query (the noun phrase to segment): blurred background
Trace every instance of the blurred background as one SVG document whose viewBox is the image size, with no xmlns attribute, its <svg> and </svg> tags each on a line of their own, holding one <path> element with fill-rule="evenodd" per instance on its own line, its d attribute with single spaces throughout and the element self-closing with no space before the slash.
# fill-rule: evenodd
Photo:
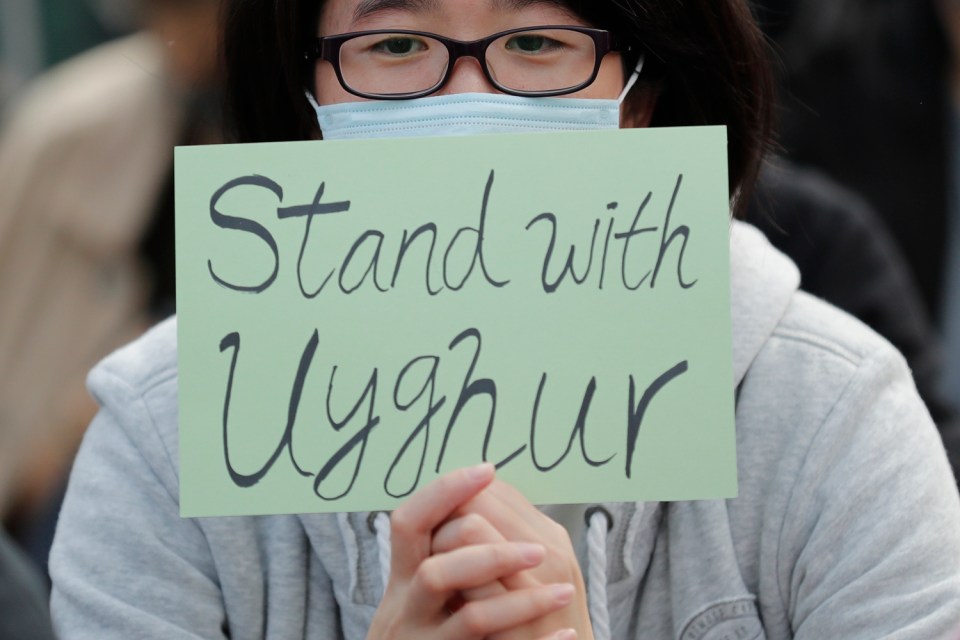
<svg viewBox="0 0 960 640">
<path fill-rule="evenodd" d="M 84 387 L 85 374 L 102 357 L 175 311 L 173 224 L 173 150 L 176 145 L 218 143 L 221 139 L 217 34 L 218 0 L 0 0 L 0 520 L 0 638 L 45 638 L 44 619 L 47 557 L 70 465 L 96 406 Z"/>
<path fill-rule="evenodd" d="M 31 79 L 44 70 L 106 40 L 128 33 L 136 27 L 136 21 L 133 8 L 136 3 L 117 0 L 4 0 L 0 5 L 0 59 L 4 65 L 0 69 L 0 103 L 3 104 Z"/>
<path fill-rule="evenodd" d="M 0 515 L 5 533 L 0 538 L 0 637 L 45 637 L 37 626 L 6 631 L 16 611 L 28 626 L 24 601 L 43 593 L 47 554 L 71 461 L 96 407 L 84 388 L 84 376 L 97 360 L 174 311 L 172 150 L 175 145 L 221 142 L 219 70 L 216 52 L 218 0 L 0 0 Z M 954 400 L 960 397 L 960 189 L 960 0 L 755 0 L 752 6 L 771 43 L 779 83 L 778 136 L 749 209 L 749 218 L 800 265 L 804 288 L 853 313 L 890 339 L 905 355 L 957 468 L 960 445 Z"/>
</svg>

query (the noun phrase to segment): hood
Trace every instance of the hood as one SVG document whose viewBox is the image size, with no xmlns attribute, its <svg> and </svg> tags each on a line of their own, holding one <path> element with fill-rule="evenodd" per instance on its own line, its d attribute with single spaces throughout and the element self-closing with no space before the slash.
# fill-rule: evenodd
<svg viewBox="0 0 960 640">
<path fill-rule="evenodd" d="M 732 221 L 730 233 L 731 309 L 732 321 L 734 384 L 739 386 L 751 364 L 782 318 L 800 284 L 800 275 L 798 269 L 790 259 L 774 248 L 759 230 L 743 222 Z"/>
</svg>

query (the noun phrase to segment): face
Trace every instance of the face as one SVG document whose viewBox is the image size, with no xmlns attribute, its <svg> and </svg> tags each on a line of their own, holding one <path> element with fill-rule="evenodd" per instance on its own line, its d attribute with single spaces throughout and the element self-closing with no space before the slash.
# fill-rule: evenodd
<svg viewBox="0 0 960 640">
<path fill-rule="evenodd" d="M 471 41 L 514 28 L 550 25 L 591 26 L 558 3 L 543 0 L 325 0 L 320 16 L 319 35 L 330 35 L 377 29 L 408 29 L 433 33 L 459 40 Z M 457 61 L 449 80 L 435 95 L 466 93 L 500 93 L 488 81 L 477 59 L 464 57 Z M 615 99 L 623 89 L 625 81 L 620 55 L 612 51 L 604 57 L 596 80 L 589 86 L 566 97 Z M 331 63 L 319 60 L 315 73 L 315 94 L 320 105 L 364 100 L 342 89 Z M 649 119 L 648 109 L 644 108 L 642 114 L 631 116 L 622 126 L 644 126 Z"/>
</svg>

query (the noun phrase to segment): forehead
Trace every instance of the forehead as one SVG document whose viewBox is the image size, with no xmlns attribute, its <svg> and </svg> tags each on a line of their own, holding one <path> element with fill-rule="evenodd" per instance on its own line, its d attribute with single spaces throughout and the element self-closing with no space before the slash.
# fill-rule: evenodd
<svg viewBox="0 0 960 640">
<path fill-rule="evenodd" d="M 538 14 L 545 17 L 552 15 L 575 17 L 562 0 L 325 0 L 321 17 L 322 24 L 335 29 L 357 29 L 370 27 L 367 23 L 393 19 L 446 19 L 467 21 L 509 16 L 528 15 L 533 18 Z"/>
</svg>

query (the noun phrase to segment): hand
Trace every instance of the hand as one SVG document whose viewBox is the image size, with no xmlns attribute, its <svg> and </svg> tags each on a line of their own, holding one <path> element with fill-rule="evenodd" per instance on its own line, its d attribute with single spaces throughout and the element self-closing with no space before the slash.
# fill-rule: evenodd
<svg viewBox="0 0 960 640">
<path fill-rule="evenodd" d="M 529 542 L 542 544 L 547 552 L 544 561 L 533 567 L 474 589 L 465 590 L 460 594 L 464 602 L 472 603 L 500 597 L 505 593 L 535 589 L 542 585 L 560 582 L 573 584 L 575 588 L 574 601 L 570 606 L 533 620 L 522 628 L 518 627 L 495 636 L 496 640 L 507 640 L 538 637 L 548 630 L 567 627 L 575 630 L 576 634 L 568 637 L 589 640 L 593 639 L 584 582 L 570 539 L 565 529 L 535 508 L 522 494 L 506 483 L 496 481 L 457 510 L 456 517 L 446 522 L 435 534 L 432 548 L 435 553 L 449 553 L 456 549 L 509 542 Z"/>
<path fill-rule="evenodd" d="M 492 482 L 494 474 L 492 465 L 481 466 L 455 471 L 436 480 L 419 491 L 394 512 L 391 518 L 392 534 L 391 575 L 382 600 L 374 616 L 368 637 L 375 640 L 416 639 L 482 639 L 528 623 L 565 607 L 571 602 L 575 587 L 569 583 L 543 584 L 507 591 L 478 601 L 466 603 L 452 613 L 448 605 L 457 594 L 512 576 L 543 561 L 546 552 L 542 545 L 502 540 L 484 544 L 464 546 L 431 555 L 431 540 L 435 529 Z M 552 640 L 559 636 L 548 631 L 540 640 Z"/>
</svg>

